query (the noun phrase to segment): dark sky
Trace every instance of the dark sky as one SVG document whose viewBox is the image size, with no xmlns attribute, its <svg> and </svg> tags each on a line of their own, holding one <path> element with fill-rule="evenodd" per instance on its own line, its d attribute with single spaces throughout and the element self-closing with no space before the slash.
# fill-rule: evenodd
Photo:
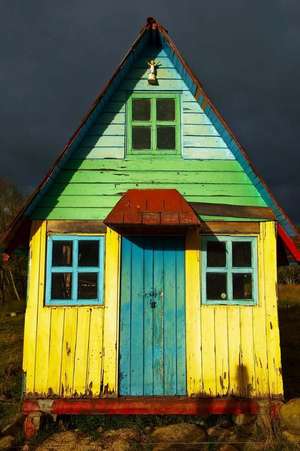
<svg viewBox="0 0 300 451">
<path fill-rule="evenodd" d="M 215 104 L 237 136 L 257 168 L 269 185 L 276 197 L 294 221 L 300 222 L 300 37 L 300 0 L 211 0 L 206 2 L 198 0 L 102 0 L 50 0 L 2 0 L 0 11 L 0 141 L 1 149 L 0 174 L 16 183 L 21 190 L 28 194 L 36 186 L 78 125 L 81 119 L 129 47 L 148 16 L 154 16 L 165 26 Z"/>
</svg>

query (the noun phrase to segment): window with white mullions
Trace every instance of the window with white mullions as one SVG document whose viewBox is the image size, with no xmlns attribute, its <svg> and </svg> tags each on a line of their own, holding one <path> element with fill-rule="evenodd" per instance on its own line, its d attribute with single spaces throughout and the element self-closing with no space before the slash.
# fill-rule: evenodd
<svg viewBox="0 0 300 451">
<path fill-rule="evenodd" d="M 128 148 L 129 152 L 134 151 L 141 153 L 171 153 L 176 153 L 179 148 L 180 133 L 179 126 L 179 99 L 177 95 L 167 94 L 135 94 L 128 100 Z"/>
<path fill-rule="evenodd" d="M 224 304 L 228 305 L 232 304 L 249 305 L 257 303 L 257 241 L 256 237 L 209 236 L 208 236 L 202 238 L 201 242 L 202 262 L 202 302 L 205 304 Z"/>
<path fill-rule="evenodd" d="M 46 305 L 80 305 L 103 304 L 103 287 L 104 265 L 104 236 L 87 236 L 65 235 L 63 236 L 55 235 L 48 236 L 47 245 L 46 298 Z"/>
</svg>

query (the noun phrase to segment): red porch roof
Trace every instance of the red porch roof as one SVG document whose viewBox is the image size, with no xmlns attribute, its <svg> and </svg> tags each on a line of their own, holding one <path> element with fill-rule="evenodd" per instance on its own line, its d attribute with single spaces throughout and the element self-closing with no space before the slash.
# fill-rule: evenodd
<svg viewBox="0 0 300 451">
<path fill-rule="evenodd" d="M 141 190 L 137 189 L 133 189 L 127 191 L 105 219 L 103 223 L 112 228 L 118 228 L 132 226 L 178 226 L 183 227 L 199 225 L 200 221 L 197 215 L 181 194 L 176 189 L 147 189 Z"/>
</svg>

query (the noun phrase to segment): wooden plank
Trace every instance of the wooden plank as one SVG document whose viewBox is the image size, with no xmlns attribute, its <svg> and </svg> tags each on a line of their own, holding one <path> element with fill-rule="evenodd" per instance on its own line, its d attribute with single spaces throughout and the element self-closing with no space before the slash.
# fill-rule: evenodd
<svg viewBox="0 0 300 451">
<path fill-rule="evenodd" d="M 132 241 L 131 244 L 131 291 L 130 295 L 131 299 L 131 308 L 130 335 L 124 344 L 130 348 L 130 357 L 131 361 L 130 374 L 130 395 L 136 396 L 143 395 L 143 384 L 144 362 L 144 355 L 143 351 L 144 347 L 143 338 L 144 334 L 143 327 L 143 319 L 144 313 L 143 296 L 144 290 L 148 290 L 148 287 L 144 287 L 143 277 L 136 277 L 137 274 L 144 275 L 143 258 L 143 249 L 138 242 Z"/>
<path fill-rule="evenodd" d="M 162 80 L 180 80 L 181 78 L 180 74 L 178 72 L 175 68 L 170 68 L 158 67 L 157 70 L 157 77 L 159 81 Z M 133 68 L 133 69 L 129 71 L 128 75 L 126 76 L 126 80 L 136 80 L 143 79 L 148 80 L 148 77 L 149 71 L 147 66 L 139 68 Z"/>
<path fill-rule="evenodd" d="M 102 383 L 103 357 L 103 325 L 104 311 L 103 307 L 95 308 L 94 306 L 91 310 L 90 325 L 90 330 L 89 345 L 88 356 L 87 379 L 87 391 L 90 396 L 98 397 L 100 394 L 100 390 Z"/>
<path fill-rule="evenodd" d="M 179 241 L 177 237 L 178 247 L 179 247 L 176 251 L 176 266 L 177 272 L 176 283 L 177 297 L 176 301 L 177 309 L 176 336 L 177 358 L 177 384 L 176 393 L 179 395 L 187 395 L 187 373 L 186 342 L 187 338 L 186 329 L 186 300 L 185 277 L 185 245 L 183 239 Z"/>
<path fill-rule="evenodd" d="M 77 158 L 84 158 L 115 159 L 123 159 L 125 154 L 123 153 L 125 152 L 124 147 L 109 147 L 111 148 L 95 147 L 90 146 L 85 148 L 84 147 L 80 147 L 77 149 L 75 154 Z"/>
<path fill-rule="evenodd" d="M 264 274 L 265 297 L 266 315 L 266 328 L 268 360 L 268 370 L 269 378 L 270 396 L 281 396 L 283 393 L 282 374 L 281 365 L 281 356 L 277 305 L 277 294 L 276 289 L 277 277 L 276 254 L 276 239 L 275 222 L 270 221 L 260 225 L 264 242 L 265 269 Z"/>
<path fill-rule="evenodd" d="M 182 155 L 184 159 L 200 159 L 205 160 L 209 159 L 214 160 L 212 159 L 221 160 L 234 160 L 235 158 L 231 151 L 227 148 L 224 147 L 220 148 L 211 148 L 211 149 L 203 147 L 204 148 L 192 148 L 183 146 Z"/>
<path fill-rule="evenodd" d="M 97 135 L 86 135 L 84 139 L 81 142 L 81 147 L 89 146 L 98 147 L 96 148 L 103 147 L 105 148 L 110 147 L 124 147 L 125 143 L 125 139 L 124 135 L 112 135 L 114 136 L 108 135 L 101 136 Z"/>
<path fill-rule="evenodd" d="M 259 403 L 255 400 L 225 398 L 221 399 L 211 398 L 166 397 L 138 397 L 110 399 L 85 399 L 75 400 L 61 399 L 53 400 L 51 409 L 51 413 L 56 415 L 71 414 L 78 414 L 95 415 L 106 414 L 127 415 L 131 414 L 138 415 L 144 414 L 153 415 L 174 415 L 178 414 L 203 416 L 221 414 L 230 414 L 237 415 L 243 413 L 255 415 L 259 414 Z M 35 400 L 24 400 L 22 411 L 24 415 L 41 410 L 40 404 Z"/>
<path fill-rule="evenodd" d="M 215 338 L 216 372 L 216 388 L 217 396 L 225 396 L 228 394 L 229 384 L 229 375 L 228 352 L 228 344 L 227 313 L 227 309 L 222 306 L 215 306 Z"/>
<path fill-rule="evenodd" d="M 219 222 L 208 222 L 201 224 L 200 232 L 201 234 L 214 233 L 230 233 L 234 234 L 253 233 L 258 234 L 260 230 L 260 224 L 257 222 L 228 222 Z"/>
<path fill-rule="evenodd" d="M 205 125 L 189 124 L 183 126 L 184 145 L 194 147 L 194 145 L 192 144 L 188 144 L 189 140 L 189 137 L 197 137 L 201 136 L 214 137 L 218 137 L 219 135 L 217 131 L 214 126 L 210 125 Z"/>
<path fill-rule="evenodd" d="M 80 307 L 78 310 L 78 322 L 76 342 L 75 360 L 74 367 L 74 374 L 73 393 L 81 397 L 84 396 L 88 393 L 87 378 L 88 363 L 89 341 L 90 339 L 94 339 L 90 334 L 90 324 L 91 308 Z"/>
<path fill-rule="evenodd" d="M 187 376 L 187 392 L 189 396 L 194 396 L 199 395 L 202 391 L 202 371 L 201 348 L 201 336 L 200 305 L 200 271 L 199 234 L 194 230 L 190 230 L 186 236 L 186 249 L 185 253 L 186 263 L 185 269 L 186 273 L 186 332 Z"/>
<path fill-rule="evenodd" d="M 122 82 L 119 89 L 126 91 L 146 91 L 153 92 L 153 86 L 148 84 L 148 80 L 144 79 L 136 80 L 126 80 Z M 168 80 L 160 79 L 159 84 L 155 86 L 155 92 L 162 91 L 175 91 L 188 90 L 187 86 L 182 79 L 172 80 Z"/>
<path fill-rule="evenodd" d="M 239 205 L 218 204 L 204 203 L 194 202 L 190 203 L 192 207 L 198 214 L 205 215 L 226 216 L 244 218 L 255 218 L 270 219 L 274 220 L 274 214 L 271 208 L 265 207 L 258 207 Z"/>
<path fill-rule="evenodd" d="M 63 337 L 62 360 L 61 385 L 61 393 L 63 397 L 73 397 L 74 395 L 73 387 L 74 377 L 74 369 L 76 346 L 76 340 L 78 323 L 77 322 L 78 312 L 78 308 L 66 308 L 65 311 L 64 332 Z"/>
<path fill-rule="evenodd" d="M 150 301 L 148 296 L 144 296 L 143 302 L 144 304 L 144 360 L 145 364 L 144 371 L 144 395 L 149 396 L 153 395 L 153 386 L 154 382 L 153 377 L 153 309 L 149 308 L 149 301 Z M 148 291 L 153 291 L 153 257 L 154 253 L 153 249 L 147 246 L 144 250 L 144 286 L 148 287 Z"/>
<path fill-rule="evenodd" d="M 107 228 L 102 221 L 62 221 L 49 220 L 47 223 L 47 233 L 105 233 Z"/>
<path fill-rule="evenodd" d="M 118 341 L 119 319 L 119 292 L 120 262 L 120 238 L 118 234 L 112 230 L 108 228 L 106 236 L 105 283 L 105 299 L 104 334 L 104 360 L 103 383 L 103 395 L 108 396 L 115 396 L 118 392 L 118 356 L 119 348 Z"/>
<path fill-rule="evenodd" d="M 61 395 L 61 373 L 63 342 L 64 318 L 65 312 L 65 308 L 54 308 L 49 309 L 51 310 L 51 319 L 50 342 L 49 358 L 48 377 L 48 391 L 50 396 L 54 395 L 58 396 Z"/>
<path fill-rule="evenodd" d="M 212 125 L 212 123 L 205 113 L 194 112 L 192 113 L 184 113 L 183 116 L 183 127 L 186 125 L 194 124 L 199 125 Z"/>
<path fill-rule="evenodd" d="M 253 307 L 244 306 L 240 311 L 240 327 L 241 331 L 240 352 L 240 361 L 238 369 L 238 376 L 239 382 L 240 392 L 239 396 L 244 397 L 255 397 L 256 391 L 255 365 L 254 356 L 253 322 L 252 313 Z"/>
<path fill-rule="evenodd" d="M 242 172 L 202 172 L 194 171 L 164 171 L 146 172 L 138 171 L 130 172 L 124 171 L 112 172 L 100 170 L 62 170 L 55 181 L 58 183 L 95 183 L 124 184 L 148 183 L 171 184 L 176 181 L 176 185 L 181 184 L 212 184 L 246 185 L 238 188 L 245 189 L 251 187 L 253 191 L 253 186 L 249 181 L 248 176 Z"/>
<path fill-rule="evenodd" d="M 124 125 L 125 123 L 125 114 L 124 112 L 120 112 L 118 113 L 105 113 L 99 114 L 98 118 L 95 120 L 94 125 L 103 124 L 110 124 L 112 123 L 116 125 L 119 124 Z"/>
<path fill-rule="evenodd" d="M 261 233 L 260 234 L 257 241 L 258 255 L 258 304 L 253 309 L 253 326 L 254 348 L 255 369 L 256 381 L 256 396 L 261 397 L 268 397 L 270 392 L 269 388 L 268 367 L 267 350 L 266 323 L 265 289 L 264 274 L 266 269 L 265 264 L 266 258 L 264 254 L 264 239 Z"/>
<path fill-rule="evenodd" d="M 218 136 L 206 136 L 200 135 L 199 132 L 197 136 L 185 135 L 184 134 L 183 140 L 183 144 L 184 148 L 194 148 L 196 149 L 200 148 L 200 149 L 204 148 L 209 149 L 209 148 L 214 149 L 228 149 L 228 148 L 226 144 L 222 138 Z"/>
<path fill-rule="evenodd" d="M 239 370 L 238 372 L 239 365 L 240 355 L 240 312 L 241 308 L 238 306 L 231 306 L 227 308 L 228 332 L 228 353 L 229 375 L 229 387 L 228 394 L 234 396 L 240 396 Z"/>
<path fill-rule="evenodd" d="M 46 224 L 44 221 L 40 227 L 40 242 L 39 265 L 38 309 L 37 330 L 36 340 L 37 342 L 36 346 L 35 367 L 35 385 L 34 383 L 35 392 L 44 394 L 48 392 L 48 377 L 49 355 L 50 333 L 50 324 L 51 314 L 50 310 L 44 307 L 45 278 L 46 244 Z"/>
<path fill-rule="evenodd" d="M 163 311 L 163 307 L 162 303 L 158 303 L 153 314 L 153 372 L 154 388 L 153 393 L 155 396 L 164 395 L 164 336 Z M 154 287 L 160 287 L 164 289 L 164 282 L 163 278 L 164 270 L 164 257 L 162 249 L 155 249 L 153 266 L 154 270 Z"/>
<path fill-rule="evenodd" d="M 202 376 L 203 384 L 202 391 L 204 395 L 215 397 L 217 392 L 216 385 L 216 365 L 215 342 L 215 311 L 213 307 L 210 307 L 201 305 L 201 338 L 202 348 L 201 346 L 202 354 Z"/>
<path fill-rule="evenodd" d="M 99 124 L 91 126 L 88 130 L 86 136 L 116 136 L 124 136 L 125 134 L 125 125 L 110 123 L 112 124 Z"/>
<path fill-rule="evenodd" d="M 131 160 L 129 155 L 125 160 L 119 160 L 115 161 L 107 160 L 91 159 L 87 160 L 83 159 L 70 159 L 64 166 L 64 170 L 99 170 L 115 172 L 119 171 L 142 172 L 150 171 L 169 172 L 174 172 L 178 171 L 198 173 L 201 172 L 211 172 L 215 173 L 220 172 L 224 173 L 225 172 L 244 172 L 238 162 L 234 160 L 193 160 L 183 160 L 181 157 L 169 156 L 166 162 L 161 160 L 163 159 L 149 156 L 148 158 L 139 159 L 138 160 L 134 154 Z"/>
<path fill-rule="evenodd" d="M 26 393 L 33 393 L 35 384 L 35 370 L 36 348 L 37 320 L 38 316 L 39 282 L 41 238 L 41 227 L 42 223 L 39 221 L 33 221 L 30 234 L 31 236 L 30 240 L 29 263 L 28 286 L 27 303 L 25 316 L 24 339 L 23 364 L 23 369 L 26 374 L 26 385 L 25 389 Z"/>
</svg>

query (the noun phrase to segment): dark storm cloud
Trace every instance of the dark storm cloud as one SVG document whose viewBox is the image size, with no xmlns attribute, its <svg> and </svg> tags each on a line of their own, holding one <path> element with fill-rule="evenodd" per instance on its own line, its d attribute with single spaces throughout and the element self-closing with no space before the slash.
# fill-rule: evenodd
<svg viewBox="0 0 300 451">
<path fill-rule="evenodd" d="M 34 0 L 18 1 L 2 0 L 0 8 L 0 53 L 1 57 L 0 84 L 0 134 L 1 156 L 0 175 L 13 180 L 23 190 L 30 191 L 43 176 L 76 127 L 97 94 L 125 53 L 148 16 L 153 15 L 167 28 L 185 57 L 202 82 L 207 92 L 247 150 L 250 157 L 271 188 L 278 199 L 294 220 L 300 222 L 299 200 L 300 136 L 299 120 L 300 116 L 300 2 L 296 0 L 267 0 L 255 1 L 235 0 L 202 2 L 194 0 L 109 1 L 59 1 L 43 2 Z"/>
</svg>

